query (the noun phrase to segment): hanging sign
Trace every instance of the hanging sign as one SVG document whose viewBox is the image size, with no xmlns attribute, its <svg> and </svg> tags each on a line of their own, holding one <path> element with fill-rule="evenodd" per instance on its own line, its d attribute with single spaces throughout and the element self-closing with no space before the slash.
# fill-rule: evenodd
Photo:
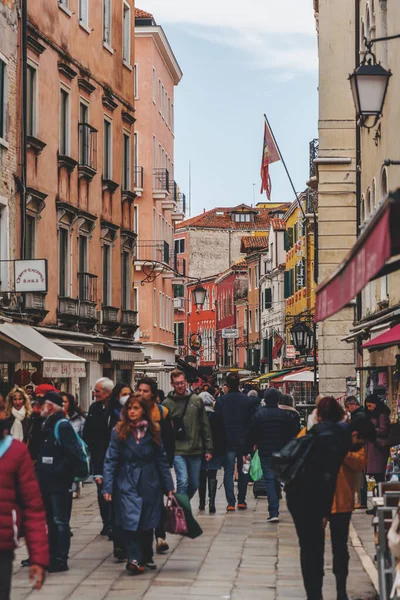
<svg viewBox="0 0 400 600">
<path fill-rule="evenodd" d="M 16 260 L 14 263 L 14 270 L 15 292 L 47 292 L 47 259 L 38 259 L 36 260 Z"/>
</svg>

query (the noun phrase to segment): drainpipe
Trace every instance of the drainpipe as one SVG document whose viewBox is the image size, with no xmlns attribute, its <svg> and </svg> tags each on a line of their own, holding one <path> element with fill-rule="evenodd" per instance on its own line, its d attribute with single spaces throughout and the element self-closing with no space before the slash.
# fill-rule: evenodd
<svg viewBox="0 0 400 600">
<path fill-rule="evenodd" d="M 27 0 L 21 0 L 21 59 L 22 83 L 21 114 L 22 112 L 21 127 L 21 193 L 20 191 L 21 199 L 20 226 L 21 232 L 20 255 L 21 259 L 25 258 L 25 235 L 26 201 L 26 195 L 27 155 L 27 68 Z"/>
<path fill-rule="evenodd" d="M 359 234 L 361 223 L 361 129 L 358 123 L 356 123 L 356 224 L 357 230 L 356 235 L 359 236 Z M 360 0 L 355 0 L 355 68 L 359 67 L 360 61 Z M 356 299 L 356 321 L 360 320 L 362 316 L 362 297 L 360 292 Z M 360 353 L 360 348 L 357 349 Z"/>
</svg>

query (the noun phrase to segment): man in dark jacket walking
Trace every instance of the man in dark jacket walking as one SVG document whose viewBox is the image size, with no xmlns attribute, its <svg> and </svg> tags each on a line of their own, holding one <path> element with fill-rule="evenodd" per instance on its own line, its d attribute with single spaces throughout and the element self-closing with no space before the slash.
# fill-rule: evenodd
<svg viewBox="0 0 400 600">
<path fill-rule="evenodd" d="M 45 514 L 37 480 L 34 473 L 34 467 L 26 445 L 12 438 L 8 433 L 8 423 L 5 412 L 4 401 L 0 398 L 0 547 L 0 599 L 9 600 L 10 594 L 14 551 L 18 545 L 18 538 L 20 534 L 20 527 L 23 522 L 24 534 L 30 558 L 30 577 L 34 589 L 41 589 L 45 576 L 45 571 L 48 565 L 49 557 Z"/>
<path fill-rule="evenodd" d="M 92 469 L 95 482 L 97 486 L 99 510 L 102 519 L 103 527 L 100 534 L 104 536 L 112 537 L 111 513 L 111 505 L 104 500 L 102 486 L 103 488 L 103 467 L 106 454 L 110 440 L 110 432 L 108 424 L 109 415 L 108 412 L 108 402 L 112 391 L 114 387 L 113 381 L 107 378 L 100 378 L 95 385 L 94 392 L 95 402 L 91 404 L 85 424 L 83 432 L 83 438 L 88 446 L 91 458 Z"/>
<path fill-rule="evenodd" d="M 269 517 L 266 522 L 279 522 L 279 497 L 277 491 L 277 481 L 271 467 L 271 461 L 273 453 L 282 449 L 285 444 L 297 435 L 297 429 L 295 421 L 287 411 L 279 408 L 280 392 L 274 388 L 269 388 L 265 393 L 265 406 L 259 409 L 253 417 L 250 429 L 249 440 L 252 445 L 256 445 L 258 449 L 265 481 L 269 508 Z"/>
<path fill-rule="evenodd" d="M 215 412 L 222 416 L 225 434 L 224 477 L 224 485 L 227 503 L 227 511 L 235 511 L 234 476 L 235 463 L 237 460 L 238 478 L 238 509 L 243 510 L 247 509 L 246 497 L 249 475 L 243 472 L 243 457 L 251 450 L 246 445 L 251 420 L 258 402 L 258 398 L 249 397 L 239 392 L 240 377 L 235 373 L 228 373 L 226 383 L 229 392 L 217 400 Z"/>
<path fill-rule="evenodd" d="M 44 396 L 41 408 L 41 416 L 45 418 L 41 432 L 40 449 L 36 464 L 36 469 L 46 513 L 50 550 L 50 561 L 49 572 L 60 572 L 68 570 L 68 558 L 70 546 L 70 509 L 74 469 L 81 459 L 81 448 L 72 425 L 65 418 L 63 411 L 63 402 L 61 396 L 55 392 L 49 392 Z"/>
</svg>

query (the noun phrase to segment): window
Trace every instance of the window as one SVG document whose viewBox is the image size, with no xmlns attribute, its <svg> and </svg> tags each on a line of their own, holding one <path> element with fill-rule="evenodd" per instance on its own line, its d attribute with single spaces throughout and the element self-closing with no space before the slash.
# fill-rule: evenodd
<svg viewBox="0 0 400 600">
<path fill-rule="evenodd" d="M 131 41 L 131 10 L 129 5 L 124 0 L 123 5 L 123 62 L 128 65 L 130 65 Z"/>
<path fill-rule="evenodd" d="M 386 167 L 382 170 L 381 183 L 381 195 L 383 199 L 388 193 L 388 184 L 387 171 Z"/>
<path fill-rule="evenodd" d="M 244 309 L 244 316 L 243 331 L 243 335 L 247 335 L 248 327 L 248 313 L 247 309 Z"/>
<path fill-rule="evenodd" d="M 111 292 L 112 288 L 111 269 L 111 246 L 107 244 L 103 244 L 102 253 L 102 258 L 103 266 L 102 264 L 103 286 L 102 290 L 103 294 L 102 302 L 103 306 L 111 306 L 112 296 Z"/>
<path fill-rule="evenodd" d="M 59 149 L 60 155 L 65 156 L 70 156 L 70 112 L 69 103 L 70 97 L 69 92 L 65 89 L 61 87 L 60 94 L 60 140 Z"/>
<path fill-rule="evenodd" d="M 108 179 L 109 181 L 112 177 L 112 125 L 110 121 L 104 118 L 104 127 L 103 150 L 103 179 Z"/>
<path fill-rule="evenodd" d="M 67 297 L 69 294 L 68 278 L 69 248 L 69 231 L 64 228 L 60 228 L 59 231 L 59 297 Z"/>
<path fill-rule="evenodd" d="M 85 26 L 88 27 L 88 4 L 89 0 L 79 0 L 79 23 Z"/>
<path fill-rule="evenodd" d="M 258 288 L 259 286 L 259 281 L 260 269 L 259 265 L 255 265 L 255 288 Z"/>
<path fill-rule="evenodd" d="M 131 142 L 130 135 L 124 132 L 123 137 L 123 190 L 131 190 Z"/>
<path fill-rule="evenodd" d="M 59 5 L 67 9 L 69 9 L 69 0 L 58 0 Z"/>
<path fill-rule="evenodd" d="M 183 346 L 184 344 L 184 322 L 177 322 L 179 323 L 174 323 L 174 342 L 175 346 Z"/>
<path fill-rule="evenodd" d="M 159 295 L 159 325 L 162 330 L 164 327 L 164 300 L 162 292 L 160 292 Z"/>
<path fill-rule="evenodd" d="M 131 289 L 130 282 L 131 276 L 130 269 L 130 253 L 125 250 L 122 254 L 122 310 L 130 310 L 130 287 Z"/>
<path fill-rule="evenodd" d="M 266 288 L 265 290 L 264 297 L 265 305 L 264 303 L 264 308 L 266 309 L 270 309 L 272 306 L 272 289 L 270 288 Z"/>
<path fill-rule="evenodd" d="M 182 297 L 183 298 L 185 294 L 184 293 L 184 285 L 178 284 L 180 285 L 174 285 L 174 298 L 178 298 Z"/>
<path fill-rule="evenodd" d="M 153 68 L 152 75 L 152 98 L 154 103 L 156 103 L 157 87 L 157 81 L 156 70 L 157 69 Z"/>
<path fill-rule="evenodd" d="M 138 227 L 139 223 L 138 222 L 139 218 L 138 211 L 138 206 L 136 205 L 134 205 L 133 210 L 133 229 L 134 233 L 138 234 Z"/>
<path fill-rule="evenodd" d="M 25 222 L 25 259 L 35 259 L 35 246 L 36 224 L 36 220 L 34 216 L 30 215 L 26 215 Z"/>
<path fill-rule="evenodd" d="M 84 235 L 80 235 L 78 238 L 78 275 L 79 299 L 82 301 L 88 301 L 93 299 L 90 295 L 89 288 L 90 290 L 90 284 L 88 274 L 88 238 Z"/>
<path fill-rule="evenodd" d="M 139 97 L 139 87 L 138 70 L 138 66 L 136 63 L 134 66 L 134 98 L 137 100 Z"/>
<path fill-rule="evenodd" d="M 258 332 L 259 330 L 259 309 L 255 309 L 255 332 Z"/>
<path fill-rule="evenodd" d="M 155 288 L 153 290 L 153 323 L 154 327 L 157 327 L 157 292 Z"/>
<path fill-rule="evenodd" d="M 155 168 L 157 167 L 156 160 L 157 160 L 156 151 L 157 144 L 156 143 L 156 138 L 153 134 L 152 147 L 152 154 L 153 164 L 153 168 Z"/>
<path fill-rule="evenodd" d="M 10 282 L 10 263 L 8 262 L 9 256 L 9 217 L 8 200 L 5 196 L 0 196 L 0 261 L 7 261 L 5 262 L 0 262 L 0 291 L 8 291 Z"/>
<path fill-rule="evenodd" d="M 248 289 L 251 290 L 252 288 L 252 270 L 250 267 L 248 270 Z"/>
<path fill-rule="evenodd" d="M 90 137 L 88 131 L 86 127 L 79 127 L 79 162 L 82 166 L 88 164 L 89 159 L 90 155 Z M 88 123 L 89 113 L 89 108 L 87 104 L 81 101 L 79 111 L 79 123 L 82 124 Z"/>
<path fill-rule="evenodd" d="M 175 104 L 171 103 L 171 121 L 170 126 L 173 133 L 174 131 L 174 105 Z"/>
<path fill-rule="evenodd" d="M 252 332 L 252 310 L 249 310 L 249 324 L 248 322 L 249 330 L 250 335 Z"/>
<path fill-rule="evenodd" d="M 160 103 L 161 115 L 164 116 L 164 100 L 165 94 L 164 87 L 165 86 L 161 85 L 161 96 Z"/>
<path fill-rule="evenodd" d="M 185 251 L 185 240 L 186 239 L 183 238 L 175 240 L 175 254 L 177 254 L 184 253 Z"/>
<path fill-rule="evenodd" d="M 27 136 L 37 136 L 37 69 L 32 65 L 28 63 L 27 70 Z"/>
<path fill-rule="evenodd" d="M 236 222 L 249 222 L 251 221 L 251 217 L 250 213 L 235 213 L 234 217 Z"/>
<path fill-rule="evenodd" d="M 6 127 L 7 101 L 7 94 L 8 96 L 7 87 L 7 65 L 5 61 L 0 57 L 0 139 L 6 140 L 7 136 Z"/>
<path fill-rule="evenodd" d="M 133 298 L 134 302 L 133 310 L 137 312 L 138 312 L 139 308 L 139 303 L 138 292 L 139 294 L 138 288 L 134 288 L 134 294 Z"/>
<path fill-rule="evenodd" d="M 111 46 L 111 30 L 112 32 L 111 26 L 112 4 L 112 0 L 103 0 L 103 42 L 109 46 Z"/>
</svg>

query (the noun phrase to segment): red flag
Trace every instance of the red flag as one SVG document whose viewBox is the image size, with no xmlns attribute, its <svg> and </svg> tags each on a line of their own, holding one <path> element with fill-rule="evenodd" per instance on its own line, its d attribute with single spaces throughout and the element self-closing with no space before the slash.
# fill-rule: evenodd
<svg viewBox="0 0 400 600">
<path fill-rule="evenodd" d="M 285 343 L 285 340 L 276 332 L 274 332 L 274 343 L 272 351 L 272 358 L 274 359 L 278 358 L 279 353 L 281 349 Z"/>
<path fill-rule="evenodd" d="M 264 136 L 263 151 L 261 169 L 261 178 L 262 182 L 261 187 L 261 193 L 265 192 L 269 201 L 271 197 L 271 180 L 269 174 L 269 165 L 280 160 L 280 155 L 267 122 L 265 122 Z"/>
</svg>

